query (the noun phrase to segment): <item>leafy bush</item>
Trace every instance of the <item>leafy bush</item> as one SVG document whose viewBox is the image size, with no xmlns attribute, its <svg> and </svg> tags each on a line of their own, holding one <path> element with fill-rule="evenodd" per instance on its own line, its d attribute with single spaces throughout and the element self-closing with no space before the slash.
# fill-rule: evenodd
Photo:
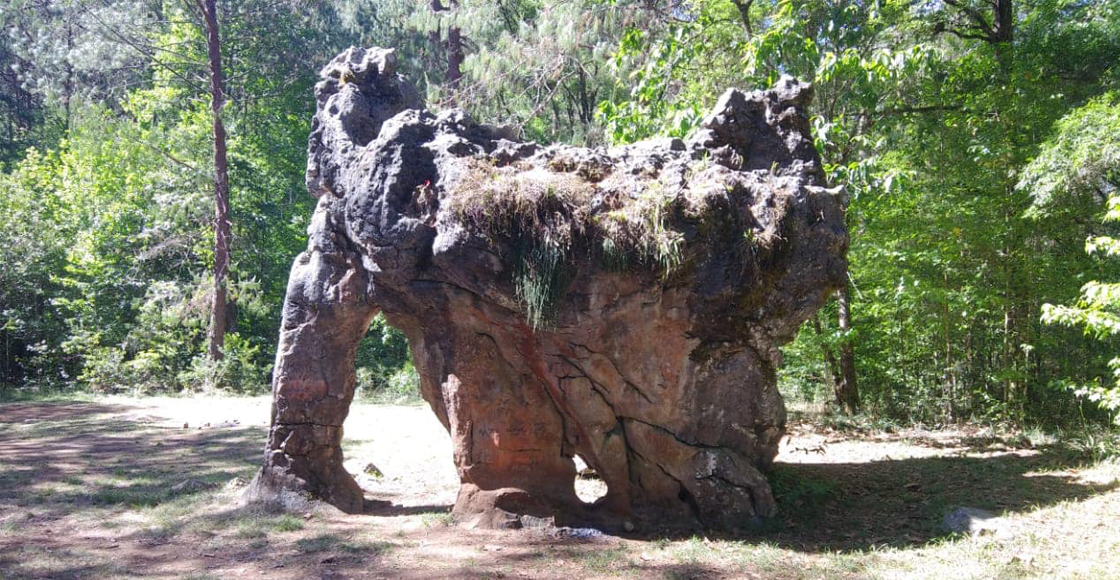
<svg viewBox="0 0 1120 580">
<path fill-rule="evenodd" d="M 356 387 L 356 396 L 379 402 L 411 402 L 419 399 L 419 377 L 411 361 L 407 339 L 401 331 L 388 324 L 383 315 L 379 314 L 371 323 L 367 336 L 359 344 L 355 362 L 357 378 Z"/>
<path fill-rule="evenodd" d="M 0 176 L 0 359 L 0 381 L 28 387 L 44 384 L 85 387 L 97 391 L 167 392 L 204 387 L 256 393 L 266 381 L 280 320 L 280 306 L 290 260 L 304 243 L 305 217 L 279 214 L 310 206 L 299 173 L 272 166 L 283 161 L 283 152 L 256 149 L 261 142 L 275 143 L 266 123 L 231 137 L 231 161 L 239 175 L 254 175 L 252 183 L 235 180 L 230 191 L 235 235 L 227 317 L 232 336 L 227 340 L 225 360 L 215 363 L 204 361 L 210 290 L 212 187 L 206 168 L 210 147 L 210 114 L 204 102 L 191 99 L 189 92 L 165 87 L 133 91 L 120 105 L 128 115 L 117 116 L 97 105 L 77 110 L 68 137 L 46 153 L 31 149 L 11 174 Z M 285 152 L 303 158 L 308 114 L 282 128 L 293 145 Z"/>
<path fill-rule="evenodd" d="M 267 379 L 268 368 L 258 363 L 260 347 L 234 333 L 226 334 L 223 351 L 224 357 L 216 362 L 203 353 L 193 358 L 190 368 L 179 374 L 178 381 L 187 389 L 203 391 L 220 390 L 236 393 L 253 394 L 267 392 L 268 388 Z"/>
<path fill-rule="evenodd" d="M 375 368 L 367 367 L 361 367 L 357 369 L 357 379 L 356 396 L 375 402 L 390 403 L 406 403 L 415 402 L 420 399 L 420 378 L 411 361 L 406 361 L 402 366 L 395 368 L 379 367 Z"/>
</svg>

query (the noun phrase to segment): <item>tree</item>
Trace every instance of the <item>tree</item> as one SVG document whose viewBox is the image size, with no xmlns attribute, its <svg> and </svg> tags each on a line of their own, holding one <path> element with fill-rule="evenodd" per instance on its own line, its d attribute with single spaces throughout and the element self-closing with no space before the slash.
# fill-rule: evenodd
<svg viewBox="0 0 1120 580">
<path fill-rule="evenodd" d="M 1060 377 L 1091 377 L 1102 349 L 1074 333 L 1041 327 L 1041 305 L 1070 299 L 1069 279 L 1107 268 L 1086 258 L 1076 242 L 1094 226 L 1082 207 L 1031 220 L 1023 216 L 1031 198 L 1015 184 L 1054 121 L 1116 82 L 1118 17 L 1114 1 L 1072 2 L 1053 0 L 1031 3 L 960 1 L 929 4 L 884 1 L 782 0 L 747 2 L 710 0 L 694 2 L 626 31 L 615 60 L 627 90 L 599 106 L 608 135 L 622 143 L 661 133 L 683 135 L 696 125 L 706 106 L 727 86 L 766 87 L 782 72 L 813 81 L 812 121 L 826 172 L 834 183 L 845 183 L 852 200 L 849 210 L 851 287 L 820 317 L 821 333 L 809 327 L 788 350 L 784 372 L 797 380 L 818 380 L 838 400 L 836 385 L 843 385 L 841 367 L 855 367 L 861 402 L 875 412 L 928 421 L 959 420 L 970 417 L 1055 421 L 1077 411 L 1071 396 L 1055 396 L 1051 384 Z M 839 364 L 847 344 L 856 365 Z"/>
<path fill-rule="evenodd" d="M 237 326 L 226 329 L 223 360 L 211 360 L 208 339 L 216 233 L 214 187 L 214 111 L 213 92 L 205 90 L 209 61 L 205 13 L 192 3 L 41 2 L 17 0 L 0 9 L 6 35 L 23 40 L 5 46 L 20 65 L 17 81 L 37 103 L 27 134 L 50 127 L 56 137 L 31 141 L 40 152 L 16 142 L 13 179 L 0 179 L 5 203 L 26 226 L 3 228 L 0 238 L 12 251 L 0 275 L 0 293 L 20 299 L 4 301 L 0 338 L 5 354 L 3 376 L 17 384 L 74 383 L 96 389 L 176 390 L 206 385 L 250 391 L 263 384 L 280 320 L 281 298 L 291 258 L 306 244 L 305 229 L 314 202 L 306 193 L 303 177 L 312 88 L 320 65 L 346 46 L 360 42 L 351 22 L 331 4 L 316 5 L 313 10 L 294 10 L 292 2 L 213 2 L 220 25 L 221 121 L 227 141 L 228 195 L 226 288 L 229 302 L 237 304 Z M 58 81 L 63 55 L 73 70 L 72 123 L 64 130 L 65 107 Z M 33 223 L 37 230 L 59 232 L 60 245 L 48 244 L 35 260 L 24 236 Z M 77 22 L 73 52 L 63 51 L 65 19 Z M 21 192 L 33 192 L 39 203 L 27 203 Z M 113 62 L 128 62 L 124 71 L 113 71 Z M 387 25 L 373 31 L 390 33 L 399 27 Z M 131 7 L 146 11 L 130 19 Z"/>
<path fill-rule="evenodd" d="M 215 204 L 213 286 L 208 344 L 209 357 L 214 360 L 221 360 L 227 322 L 227 282 L 230 246 L 229 195 L 228 164 L 226 150 L 226 135 L 222 119 L 222 110 L 224 102 L 221 56 L 221 45 L 215 0 L 196 0 L 196 7 L 201 13 L 205 25 L 210 78 L 211 107 L 213 131 L 214 200 Z"/>
<path fill-rule="evenodd" d="M 1018 186 L 1033 196 L 1032 214 L 1036 218 L 1072 205 L 1108 203 L 1104 218 L 1106 224 L 1120 222 L 1120 95 L 1110 93 L 1094 100 L 1068 114 L 1056 124 L 1054 135 L 1043 145 L 1038 156 L 1026 167 Z M 1095 281 L 1086 282 L 1081 288 L 1079 299 L 1072 305 L 1043 304 L 1041 318 L 1044 323 L 1079 328 L 1087 335 L 1104 342 L 1115 352 L 1115 342 L 1109 339 L 1120 335 L 1120 283 Z M 1062 386 L 1094 402 L 1113 415 L 1113 420 L 1120 425 L 1120 356 L 1113 356 L 1107 363 L 1113 374 L 1111 380 L 1059 381 Z M 1120 237 L 1115 234 L 1115 227 L 1091 237 L 1085 243 L 1086 253 L 1113 260 L 1120 255 Z"/>
<path fill-rule="evenodd" d="M 970 0 L 943 0 L 944 5 L 949 8 L 938 13 L 935 28 L 935 32 L 947 32 L 960 38 L 980 40 L 991 44 L 1010 43 L 1014 37 L 1014 13 L 1013 0 L 986 0 L 982 2 L 974 2 Z M 986 14 L 990 9 L 991 15 Z"/>
<path fill-rule="evenodd" d="M 858 386 L 853 342 L 850 335 L 852 330 L 850 291 L 850 286 L 846 284 L 837 292 L 838 316 L 838 326 L 844 338 L 840 345 L 839 372 L 835 391 L 838 404 L 850 413 L 857 413 L 860 409 L 860 396 Z"/>
</svg>

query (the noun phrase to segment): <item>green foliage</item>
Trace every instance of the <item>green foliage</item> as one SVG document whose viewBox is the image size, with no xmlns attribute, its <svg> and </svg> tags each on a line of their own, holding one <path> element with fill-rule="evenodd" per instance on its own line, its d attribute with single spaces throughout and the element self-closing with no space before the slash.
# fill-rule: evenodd
<svg viewBox="0 0 1120 580">
<path fill-rule="evenodd" d="M 639 260 L 650 263 L 665 277 L 669 276 L 681 265 L 684 236 L 679 231 L 675 231 L 669 224 L 675 198 L 658 188 L 642 196 L 622 212 L 622 222 L 628 222 L 631 239 L 636 239 L 633 244 L 637 246 Z"/>
<path fill-rule="evenodd" d="M 1107 197 L 1108 203 L 1104 218 L 1106 223 L 1120 222 L 1120 197 L 1116 196 L 1120 178 L 1120 107 L 1115 94 L 1110 93 L 1087 103 L 1055 123 L 1054 135 L 1043 145 L 1038 155 L 1025 169 L 1018 187 L 1030 192 L 1034 199 L 1034 215 L 1042 216 L 1054 213 L 1056 206 L 1076 205 L 1079 198 Z M 1071 305 L 1042 304 L 1041 319 L 1044 323 L 1082 329 L 1085 334 L 1115 348 L 1112 338 L 1120 334 L 1120 284 L 1113 282 L 1089 281 L 1082 286 L 1079 299 Z M 1115 423 L 1120 424 L 1120 357 L 1114 356 L 1108 362 L 1112 380 L 1054 381 L 1057 387 L 1093 403 L 1111 414 Z M 1120 240 L 1110 235 L 1094 235 L 1085 242 L 1085 253 L 1112 260 L 1120 254 Z"/>
<path fill-rule="evenodd" d="M 357 383 L 356 388 L 357 396 L 378 401 L 395 403 L 415 401 L 419 399 L 419 376 L 412 363 L 406 337 L 397 329 L 389 325 L 382 314 L 378 314 L 371 323 L 367 336 L 360 342 L 356 356 Z"/>
<path fill-rule="evenodd" d="M 1107 461 L 1115 461 L 1120 459 L 1120 433 L 1114 429 L 1108 430 L 1092 425 L 1087 425 L 1065 437 L 1063 443 L 1069 446 L 1073 452 L 1079 455 L 1090 464 L 1096 464 Z"/>
<path fill-rule="evenodd" d="M 428 92 L 439 100 L 452 100 L 485 118 L 507 123 L 519 129 L 530 139 L 592 144 L 603 142 L 602 129 L 596 122 L 596 111 L 600 101 L 617 90 L 609 61 L 627 24 L 643 21 L 654 6 L 632 0 L 579 0 L 560 2 L 519 1 L 459 2 L 454 10 L 433 19 L 428 14 L 415 20 L 426 22 L 425 32 L 441 24 L 462 26 L 464 36 L 473 40 L 478 48 L 469 52 L 463 67 L 464 80 L 457 88 L 435 86 Z"/>
<path fill-rule="evenodd" d="M 434 104 L 456 103 L 485 120 L 508 123 L 530 138 L 594 144 L 690 133 L 726 87 L 763 88 L 785 73 L 814 83 L 811 124 L 827 178 L 848 188 L 852 328 L 841 332 L 833 304 L 785 350 L 782 388 L 814 403 L 833 398 L 825 354 L 853 350 L 866 412 L 892 421 L 1105 422 L 1115 417 L 1119 278 L 1116 188 L 1120 153 L 1120 6 L 1113 0 L 1015 2 L 1013 40 L 992 42 L 969 33 L 970 14 L 954 3 L 804 0 L 697 0 L 669 5 L 625 0 L 524 1 L 432 3 L 380 0 L 301 4 L 219 1 L 226 53 L 233 244 L 233 332 L 225 361 L 216 365 L 202 358 L 211 257 L 210 140 L 202 33 L 183 4 L 12 2 L 0 9 L 0 66 L 14 75 L 0 75 L 0 184 L 0 384 L 42 387 L 75 383 L 102 390 L 259 389 L 268 378 L 289 264 L 302 247 L 313 200 L 303 191 L 304 154 L 317 67 L 350 44 L 396 46 L 402 70 Z M 639 268 L 668 277 L 689 263 L 681 248 L 681 224 L 702 222 L 704 209 L 684 207 L 655 186 L 639 198 L 591 216 L 585 179 L 549 183 L 521 182 L 490 166 L 480 170 L 463 217 L 517 247 L 515 286 L 533 326 L 546 326 L 582 259 L 619 269 Z M 392 399 L 417 389 L 405 338 L 378 318 L 358 351 L 359 392 Z M 450 83 L 447 50 L 452 27 L 465 39 L 461 81 Z M 992 22 L 988 4 L 970 7 Z M 757 240 L 743 239 L 744 260 Z"/>
<path fill-rule="evenodd" d="M 1092 234 L 1101 253 L 1112 247 L 1090 225 L 1102 192 L 1068 190 L 1067 183 L 1089 180 L 1109 191 L 1117 130 L 1108 89 L 1116 83 L 1120 25 L 1115 2 L 1017 4 L 1014 43 L 1005 43 L 958 37 L 965 15 L 952 5 L 923 6 L 891 1 L 836 3 L 817 0 L 779 0 L 750 3 L 746 17 L 728 0 L 697 0 L 682 8 L 688 17 L 652 19 L 630 28 L 621 39 L 613 63 L 620 74 L 618 97 L 600 104 L 600 116 L 614 142 L 626 142 L 660 133 L 684 133 L 727 86 L 765 87 L 784 72 L 814 83 L 811 124 L 828 179 L 846 186 L 852 202 L 848 213 L 854 330 L 839 332 L 833 306 L 822 313 L 822 335 L 807 327 L 787 349 L 781 375 L 785 390 L 815 401 L 833 397 L 823 353 L 852 345 L 865 406 L 881 415 L 933 423 L 964 418 L 1065 423 L 1079 418 L 1077 397 L 1050 386 L 1061 379 L 1084 385 L 1107 371 L 1108 349 L 1084 336 L 1039 324 L 1043 303 L 1068 301 L 1078 285 L 1116 267 L 1085 256 L 1077 240 Z M 1038 146 L 1053 131 L 1063 136 L 1039 153 Z M 1064 203 L 1030 203 L 1059 195 L 1070 198 Z M 1092 103 L 1076 117 L 1061 118 L 1084 103 Z"/>
<path fill-rule="evenodd" d="M 37 151 L 31 150 L 28 156 L 30 167 L 12 174 L 0 176 L 0 230 L 4 238 L 0 246 L 0 344 L 2 351 L 0 383 L 25 382 L 35 384 L 63 379 L 74 370 L 46 339 L 63 331 L 66 322 L 50 298 L 60 291 L 60 285 L 52 275 L 64 263 L 69 232 L 55 228 L 53 215 L 61 210 L 57 199 L 36 193 L 43 174 L 35 169 L 44 159 Z"/>
<path fill-rule="evenodd" d="M 178 374 L 176 378 L 186 388 L 199 391 L 216 389 L 236 393 L 255 394 L 266 393 L 268 389 L 266 378 L 268 367 L 261 364 L 260 347 L 253 344 L 236 333 L 227 334 L 223 350 L 224 356 L 221 360 L 215 361 L 204 355 L 197 355 L 192 359 L 190 368 Z"/>
<path fill-rule="evenodd" d="M 279 4 L 250 2 L 240 8 L 220 2 L 226 63 L 233 241 L 226 355 L 221 362 L 207 361 L 203 351 L 208 318 L 212 239 L 211 122 L 208 91 L 195 78 L 204 78 L 205 42 L 187 6 L 174 3 L 161 8 L 166 19 L 149 23 L 150 10 L 132 2 L 113 10 L 65 1 L 48 10 L 35 3 L 18 2 L 0 11 L 5 32 L 22 39 L 11 47 L 20 60 L 21 85 L 37 97 L 45 125 L 61 121 L 64 137 L 27 152 L 8 175 L 0 177 L 3 262 L 0 266 L 0 382 L 17 385 L 74 384 L 102 391 L 138 390 L 143 392 L 209 388 L 259 393 L 267 382 L 280 320 L 280 311 L 290 262 L 305 245 L 305 229 L 313 204 L 303 183 L 306 141 L 314 103 L 309 97 L 318 66 L 354 40 L 353 35 L 333 35 L 327 43 L 314 27 L 339 24 L 333 8 L 294 12 Z M 74 36 L 61 27 L 68 22 L 97 22 Z M 71 43 L 74 49 L 59 55 L 58 42 Z M 132 9 L 144 11 L 143 18 L 130 18 Z"/>
<path fill-rule="evenodd" d="M 1113 91 L 1091 100 L 1054 123 L 1053 135 L 1042 147 L 1037 156 L 1025 167 L 1017 187 L 1029 193 L 1033 200 L 1032 215 L 1040 217 L 1055 210 L 1055 206 L 1075 204 L 1079 197 L 1100 199 L 1111 195 L 1120 184 L 1120 96 Z M 1112 249 L 1108 249 L 1109 255 L 1116 255 Z"/>
<path fill-rule="evenodd" d="M 358 367 L 357 372 L 357 395 L 365 399 L 381 403 L 406 404 L 420 402 L 420 376 L 409 359 L 397 366 L 391 366 L 390 361 L 385 361 L 374 367 Z"/>
<path fill-rule="evenodd" d="M 629 86 L 627 98 L 618 102 L 607 100 L 601 101 L 597 112 L 607 129 L 608 135 L 613 142 L 626 143 L 659 134 L 683 137 L 697 126 L 702 114 L 699 102 L 683 106 L 666 97 L 672 88 L 674 67 L 681 63 L 694 60 L 705 44 L 698 42 L 690 42 L 689 33 L 706 25 L 699 21 L 689 24 L 672 24 L 664 32 L 664 40 L 652 46 L 647 33 L 635 26 L 628 28 L 620 41 L 614 60 L 616 69 L 634 68 L 627 77 L 624 84 Z M 644 60 L 644 64 L 636 66 L 629 61 Z"/>
</svg>

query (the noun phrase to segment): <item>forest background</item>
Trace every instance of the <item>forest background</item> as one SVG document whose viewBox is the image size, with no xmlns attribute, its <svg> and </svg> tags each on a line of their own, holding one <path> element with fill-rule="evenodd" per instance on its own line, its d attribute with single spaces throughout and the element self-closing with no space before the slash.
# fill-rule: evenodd
<svg viewBox="0 0 1120 580">
<path fill-rule="evenodd" d="M 935 424 L 966 421 L 1103 432 L 1116 423 L 1120 406 L 1120 260 L 1120 191 L 1120 3 L 1116 0 L 560 0 L 240 0 L 2 0 L 0 9 L 0 397 L 59 390 L 147 393 L 213 390 L 252 394 L 267 391 L 289 266 L 306 244 L 306 227 L 314 206 L 302 179 L 318 68 L 349 45 L 396 47 L 402 70 L 434 107 L 461 106 L 480 120 L 514 125 L 528 139 L 596 146 L 628 143 L 651 136 L 688 134 L 726 87 L 764 88 L 785 73 L 815 84 L 811 123 L 830 181 L 847 187 L 851 281 L 785 350 L 779 383 L 786 396 L 878 421 Z M 403 336 L 378 318 L 359 349 L 359 392 L 377 398 L 414 397 L 418 381 Z M 208 355 L 215 259 L 214 119 L 227 131 L 230 238 L 223 356 Z M 205 14 L 214 4 L 224 77 L 218 114 L 213 113 Z"/>
</svg>

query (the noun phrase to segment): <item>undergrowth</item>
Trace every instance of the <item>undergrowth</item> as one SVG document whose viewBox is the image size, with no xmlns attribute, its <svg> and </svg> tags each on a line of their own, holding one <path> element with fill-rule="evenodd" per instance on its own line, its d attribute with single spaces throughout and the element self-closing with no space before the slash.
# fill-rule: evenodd
<svg viewBox="0 0 1120 580">
<path fill-rule="evenodd" d="M 394 368 L 382 368 L 358 367 L 356 374 L 356 398 L 375 404 L 417 404 L 421 402 L 419 375 L 411 361 L 405 361 L 401 366 Z"/>
<path fill-rule="evenodd" d="M 1120 429 L 1107 425 L 1099 425 L 1087 422 L 1071 425 L 1023 425 L 1010 422 L 987 422 L 976 419 L 959 423 L 939 423 L 931 424 L 897 418 L 869 409 L 853 415 L 838 410 L 833 403 L 810 401 L 788 392 L 783 393 L 792 422 L 812 424 L 818 428 L 855 438 L 902 432 L 911 429 L 933 431 L 944 429 L 962 429 L 974 440 L 988 440 L 1010 449 L 1049 449 L 1066 457 L 1076 463 L 1091 465 L 1109 462 L 1120 462 Z"/>
</svg>

